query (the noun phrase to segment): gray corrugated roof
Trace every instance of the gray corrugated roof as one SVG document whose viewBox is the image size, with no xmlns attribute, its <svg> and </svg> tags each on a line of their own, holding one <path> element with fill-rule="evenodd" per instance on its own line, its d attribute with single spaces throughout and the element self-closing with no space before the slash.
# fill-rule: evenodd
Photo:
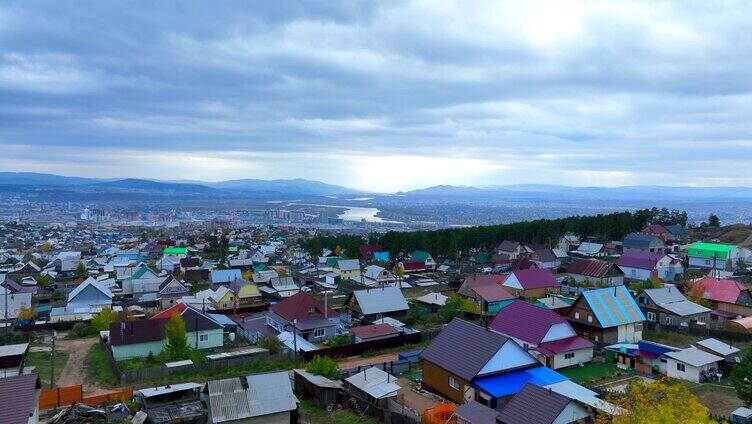
<svg viewBox="0 0 752 424">
<path fill-rule="evenodd" d="M 694 344 L 705 348 L 720 355 L 727 356 L 736 354 L 740 352 L 740 349 L 729 344 L 721 341 L 714 338 L 707 338 L 709 339 L 701 340 Z"/>
<path fill-rule="evenodd" d="M 376 367 L 371 367 L 346 379 L 347 382 L 373 397 L 379 399 L 394 396 L 398 393 L 401 388 L 396 382 L 395 377 Z"/>
<path fill-rule="evenodd" d="M 441 331 L 421 353 L 422 358 L 454 374 L 467 381 L 471 381 L 496 352 L 509 340 L 506 336 L 487 330 L 483 327 L 455 318 Z"/>
<path fill-rule="evenodd" d="M 551 390 L 529 383 L 504 406 L 500 413 L 498 419 L 501 423 L 508 424 L 552 424 L 572 400 Z"/>
<path fill-rule="evenodd" d="M 293 393 L 291 381 L 287 372 L 283 371 L 273 373 L 250 375 L 245 378 L 247 378 L 251 412 L 251 416 L 255 417 L 293 410 L 297 408 L 297 399 Z"/>
<path fill-rule="evenodd" d="M 371 289 L 354 291 L 354 295 L 361 309 L 362 314 L 369 315 L 401 311 L 410 309 L 399 287 L 382 287 Z"/>
<path fill-rule="evenodd" d="M 358 269 L 360 269 L 360 264 L 359 260 L 355 259 L 341 259 L 337 261 L 337 266 L 340 270 L 345 271 L 350 271 Z"/>
<path fill-rule="evenodd" d="M 218 423 L 252 417 L 251 413 L 250 402 L 248 392 L 244 387 L 241 377 L 228 378 L 230 379 L 213 380 L 208 382 L 209 403 L 212 422 Z"/>
<path fill-rule="evenodd" d="M 663 287 L 654 289 L 646 289 L 645 293 L 659 306 L 679 316 L 686 316 L 709 312 L 710 309 L 690 301 L 683 296 L 676 287 Z"/>
<path fill-rule="evenodd" d="M 693 366 L 698 367 L 721 361 L 725 358 L 723 358 L 701 350 L 695 347 L 691 347 L 675 352 L 669 352 L 665 353 L 665 356 Z"/>
<path fill-rule="evenodd" d="M 652 243 L 657 241 L 661 244 L 664 244 L 659 238 L 651 234 L 641 233 L 629 233 L 623 241 L 623 249 L 633 248 L 644 249 L 648 249 Z"/>
</svg>

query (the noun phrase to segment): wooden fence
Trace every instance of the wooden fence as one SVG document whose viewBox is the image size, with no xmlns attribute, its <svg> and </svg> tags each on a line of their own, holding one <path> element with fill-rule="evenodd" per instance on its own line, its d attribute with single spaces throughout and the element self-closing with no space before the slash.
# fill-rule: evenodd
<svg viewBox="0 0 752 424">
<path fill-rule="evenodd" d="M 73 386 L 61 387 L 50 389 L 42 389 L 39 398 L 38 405 L 40 410 L 70 406 L 77 403 L 83 403 L 92 406 L 98 405 L 106 403 L 133 399 L 133 388 L 91 396 L 83 397 L 82 385 Z"/>
<path fill-rule="evenodd" d="M 752 340 L 752 335 L 748 333 L 744 332 L 729 331 L 720 329 L 709 328 L 705 326 L 698 326 L 694 325 L 686 326 L 678 326 L 661 324 L 649 321 L 644 321 L 643 324 L 644 328 L 650 330 L 666 332 L 672 332 L 706 338 L 714 338 L 726 341 L 738 341 L 740 342 Z"/>
<path fill-rule="evenodd" d="M 335 346 L 308 352 L 301 352 L 303 360 L 308 361 L 312 359 L 316 356 L 325 356 L 335 358 L 357 356 L 369 351 L 375 351 L 403 346 L 403 345 L 416 344 L 422 342 L 422 337 L 421 333 L 412 333 L 389 338 L 354 344 Z"/>
</svg>

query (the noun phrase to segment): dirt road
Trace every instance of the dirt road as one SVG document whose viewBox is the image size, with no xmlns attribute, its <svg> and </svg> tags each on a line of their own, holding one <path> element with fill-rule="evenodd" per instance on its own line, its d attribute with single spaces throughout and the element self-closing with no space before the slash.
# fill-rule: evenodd
<svg viewBox="0 0 752 424">
<path fill-rule="evenodd" d="M 379 364 L 386 362 L 396 361 L 399 356 L 395 353 L 385 354 L 376 356 L 363 358 L 364 357 L 356 357 L 346 358 L 337 361 L 340 369 L 344 369 L 355 368 L 361 366 Z"/>
<path fill-rule="evenodd" d="M 89 338 L 72 340 L 66 340 L 61 338 L 56 341 L 56 350 L 66 351 L 69 355 L 66 365 L 56 382 L 57 387 L 79 385 L 83 385 L 83 389 L 84 395 L 89 395 L 108 391 L 109 390 L 96 386 L 87 375 L 86 359 L 91 346 L 98 342 L 98 337 Z"/>
</svg>

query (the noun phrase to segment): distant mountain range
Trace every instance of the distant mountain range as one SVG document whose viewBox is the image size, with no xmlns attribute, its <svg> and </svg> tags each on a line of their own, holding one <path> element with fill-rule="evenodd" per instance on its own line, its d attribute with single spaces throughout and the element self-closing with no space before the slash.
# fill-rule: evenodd
<svg viewBox="0 0 752 424">
<path fill-rule="evenodd" d="M 50 174 L 19 172 L 0 172 L 0 191 L 34 193 L 38 195 L 52 195 L 63 192 L 70 197 L 80 194 L 104 196 L 110 194 L 121 196 L 137 193 L 159 196 L 209 196 L 221 198 L 240 197 L 286 198 L 309 197 L 344 197 L 368 194 L 348 187 L 301 179 L 284 179 L 274 180 L 246 179 L 212 182 L 188 180 L 172 181 L 160 181 L 144 179 L 102 179 L 62 176 Z M 464 202 L 527 201 L 636 201 L 654 201 L 658 204 L 664 201 L 680 202 L 721 201 L 725 200 L 752 201 L 752 187 L 707 187 L 635 186 L 613 187 L 578 187 L 536 184 L 520 184 L 482 187 L 442 185 L 391 194 L 372 195 L 376 200 Z"/>
<path fill-rule="evenodd" d="M 88 193 L 97 192 L 114 192 L 118 193 L 129 192 L 135 192 L 166 195 L 189 195 L 212 194 L 220 196 L 240 196 L 252 194 L 306 196 L 330 196 L 362 194 L 362 192 L 354 189 L 305 179 L 273 180 L 246 179 L 217 182 L 189 181 L 162 181 L 130 178 L 124 179 L 100 179 L 60 176 L 51 174 L 16 172 L 0 172 L 0 185 L 23 188 L 36 188 L 43 187 L 48 191 L 58 188 L 67 191 L 74 190 Z"/>
</svg>

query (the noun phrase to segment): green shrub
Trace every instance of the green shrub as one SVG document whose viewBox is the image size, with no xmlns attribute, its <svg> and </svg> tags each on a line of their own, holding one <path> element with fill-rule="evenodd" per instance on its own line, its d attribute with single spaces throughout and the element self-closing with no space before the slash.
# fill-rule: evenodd
<svg viewBox="0 0 752 424">
<path fill-rule="evenodd" d="M 340 346 L 350 344 L 351 340 L 350 341 L 350 336 L 347 334 L 339 334 L 327 340 L 327 345 L 332 347 L 336 346 Z"/>
<path fill-rule="evenodd" d="M 306 364 L 305 369 L 309 373 L 326 377 L 330 379 L 335 379 L 339 378 L 340 372 L 339 366 L 332 358 L 319 356 L 315 356 L 313 360 Z"/>
<path fill-rule="evenodd" d="M 267 349 L 272 356 L 278 353 L 282 350 L 282 344 L 276 336 L 270 335 L 260 335 L 257 343 L 260 348 Z"/>
<path fill-rule="evenodd" d="M 66 338 L 69 339 L 83 338 L 91 336 L 96 334 L 96 331 L 87 323 L 80 322 L 75 324 L 68 334 Z"/>
</svg>

